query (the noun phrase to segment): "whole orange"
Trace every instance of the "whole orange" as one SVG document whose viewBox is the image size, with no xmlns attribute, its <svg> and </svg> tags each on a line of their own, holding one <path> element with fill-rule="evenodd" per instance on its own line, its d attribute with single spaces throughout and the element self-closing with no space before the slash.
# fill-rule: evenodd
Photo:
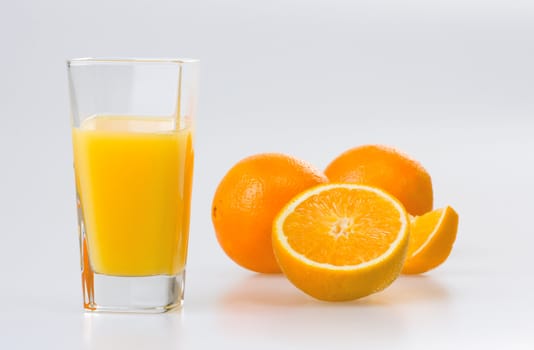
<svg viewBox="0 0 534 350">
<path fill-rule="evenodd" d="M 433 193 L 431 177 L 419 162 L 398 150 L 394 148 L 382 145 L 365 145 L 350 149 L 338 156 L 327 166 L 325 173 L 331 182 L 356 183 L 380 188 L 395 196 L 405 207 L 409 214 L 416 216 L 431 211 L 433 207 Z"/>
<path fill-rule="evenodd" d="M 271 236 L 274 217 L 285 204 L 297 194 L 315 185 L 328 182 L 327 178 L 323 173 L 306 162 L 287 155 L 274 153 L 266 153 L 248 157 L 238 162 L 228 171 L 219 184 L 214 196 L 212 206 L 212 220 L 219 244 L 228 256 L 238 264 L 245 268 L 262 273 L 278 273 L 280 269 L 273 253 Z"/>
</svg>

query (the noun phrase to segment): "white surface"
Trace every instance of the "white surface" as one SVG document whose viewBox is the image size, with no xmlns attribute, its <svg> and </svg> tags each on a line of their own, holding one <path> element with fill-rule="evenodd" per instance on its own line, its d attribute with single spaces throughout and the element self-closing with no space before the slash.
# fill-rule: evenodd
<svg viewBox="0 0 534 350">
<path fill-rule="evenodd" d="M 0 128 L 0 349 L 186 349 L 209 348 L 255 349 L 382 348 L 409 349 L 428 348 L 533 349 L 534 335 L 532 199 L 534 195 L 534 64 L 534 5 L 530 0 L 475 1 L 246 1 L 31 1 L 5 1 L 0 7 L 0 113 L 2 120 Z M 71 159 L 65 59 L 82 56 L 189 56 L 202 59 L 201 106 L 198 123 L 197 158 L 185 308 L 181 312 L 155 316 L 90 315 L 82 312 Z M 231 262 L 218 247 L 210 220 L 211 197 L 220 178 L 240 158 L 257 152 L 276 151 L 293 154 L 323 167 L 342 150 L 371 141 L 397 146 L 421 161 L 434 177 L 436 207 L 451 204 L 460 212 L 460 227 L 454 251 L 445 265 L 424 276 L 398 279 L 388 290 L 357 302 L 337 304 L 317 302 L 300 293 L 281 276 L 261 276 L 243 270 Z"/>
</svg>

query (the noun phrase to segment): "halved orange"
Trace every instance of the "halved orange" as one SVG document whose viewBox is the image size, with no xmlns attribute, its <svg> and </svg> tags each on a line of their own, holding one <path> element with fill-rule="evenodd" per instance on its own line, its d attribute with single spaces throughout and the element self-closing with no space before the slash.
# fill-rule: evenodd
<svg viewBox="0 0 534 350">
<path fill-rule="evenodd" d="M 406 261 L 402 270 L 403 274 L 417 274 L 426 272 L 442 264 L 448 257 L 451 251 L 456 238 L 459 218 L 455 210 L 448 205 L 447 207 L 435 210 L 421 216 L 412 218 L 411 225 L 411 234 Z"/>
<path fill-rule="evenodd" d="M 400 274 L 407 251 L 409 235 L 409 217 L 403 205 L 393 196 L 377 188 L 354 184 L 322 184 L 307 190 L 296 196 L 279 212 L 273 224 L 273 249 L 280 267 L 289 280 L 298 288 L 315 298 L 328 301 L 353 300 L 379 291 L 390 285 Z"/>
</svg>

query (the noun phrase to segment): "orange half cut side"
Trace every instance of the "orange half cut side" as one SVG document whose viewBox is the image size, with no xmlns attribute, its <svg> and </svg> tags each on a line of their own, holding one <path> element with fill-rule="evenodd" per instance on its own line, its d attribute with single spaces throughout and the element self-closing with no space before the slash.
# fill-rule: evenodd
<svg viewBox="0 0 534 350">
<path fill-rule="evenodd" d="M 402 267 L 407 249 L 409 233 L 409 218 L 403 206 L 396 198 L 377 188 L 354 184 L 327 184 L 317 186 L 298 195 L 283 208 L 275 219 L 273 227 L 273 248 L 281 269 L 295 286 L 317 299 L 336 301 L 356 299 L 384 289 L 396 279 Z"/>
</svg>

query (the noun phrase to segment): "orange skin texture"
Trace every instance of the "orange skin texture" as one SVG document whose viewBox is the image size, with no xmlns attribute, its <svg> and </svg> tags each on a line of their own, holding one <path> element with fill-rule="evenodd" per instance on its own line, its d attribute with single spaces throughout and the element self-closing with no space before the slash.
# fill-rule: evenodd
<svg viewBox="0 0 534 350">
<path fill-rule="evenodd" d="M 271 235 L 273 220 L 282 207 L 297 194 L 315 185 L 328 182 L 327 177 L 319 170 L 305 162 L 287 155 L 275 153 L 266 153 L 252 156 L 241 160 L 228 171 L 221 181 L 215 193 L 212 204 L 212 220 L 219 244 L 228 256 L 240 266 L 253 271 L 263 273 L 281 273 L 273 252 Z"/>
<path fill-rule="evenodd" d="M 366 145 L 347 150 L 332 161 L 325 170 L 326 176 L 333 182 L 356 183 L 381 188 L 396 197 L 405 207 L 409 214 L 416 216 L 431 211 L 433 207 L 433 193 L 431 177 L 421 164 L 407 155 L 391 147 L 380 145 Z"/>
</svg>

